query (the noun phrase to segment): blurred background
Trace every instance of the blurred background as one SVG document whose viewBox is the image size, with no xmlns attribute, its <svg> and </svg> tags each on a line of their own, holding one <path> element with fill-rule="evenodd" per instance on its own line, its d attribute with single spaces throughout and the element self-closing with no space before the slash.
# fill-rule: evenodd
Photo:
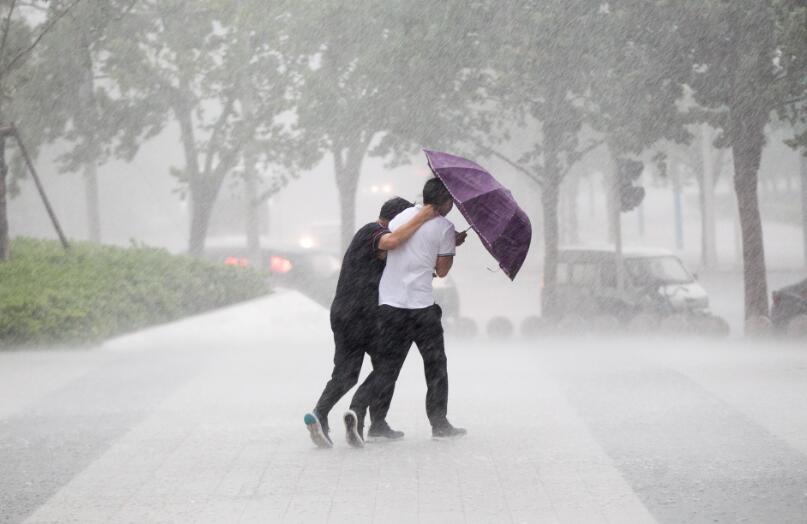
<svg viewBox="0 0 807 524">
<path fill-rule="evenodd" d="M 127 246 L 134 242 L 275 271 L 284 267 L 271 253 L 287 260 L 306 252 L 328 255 L 304 276 L 314 280 L 337 271 L 345 244 L 360 225 L 374 220 L 383 201 L 397 195 L 416 201 L 429 172 L 420 148 L 438 149 L 473 158 L 506 185 L 532 220 L 534 243 L 521 274 L 511 284 L 473 236 L 461 249 L 449 285 L 457 290 L 460 314 L 482 325 L 494 316 L 505 316 L 515 324 L 554 308 L 558 250 L 568 246 L 639 246 L 663 249 L 678 257 L 709 293 L 711 310 L 739 330 L 745 317 L 768 317 L 771 291 L 804 278 L 807 265 L 807 5 L 802 1 L 739 2 L 549 1 L 278 2 L 205 0 L 16 1 L 3 0 L 0 126 L 14 126 L 30 152 L 62 228 L 71 239 Z M 7 133 L 0 143 L 1 212 L 7 219 L 7 237 L 56 237 L 16 141 Z M 450 216 L 459 229 L 467 226 L 456 209 Z M 328 291 L 317 298 L 327 306 Z"/>
</svg>

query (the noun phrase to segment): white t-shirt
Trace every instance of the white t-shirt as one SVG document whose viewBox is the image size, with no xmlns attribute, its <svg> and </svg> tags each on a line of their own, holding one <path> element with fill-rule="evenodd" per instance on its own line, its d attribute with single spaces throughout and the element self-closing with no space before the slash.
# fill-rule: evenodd
<svg viewBox="0 0 807 524">
<path fill-rule="evenodd" d="M 453 223 L 444 217 L 438 216 L 426 222 L 414 233 L 412 237 L 396 249 L 387 252 L 386 264 L 379 286 L 379 304 L 406 309 L 418 309 L 428 307 L 434 304 L 432 281 L 438 255 L 454 256 L 456 248 L 456 235 Z M 389 230 L 394 231 L 414 217 L 422 206 L 416 206 L 405 210 L 396 216 L 389 224 Z"/>
</svg>

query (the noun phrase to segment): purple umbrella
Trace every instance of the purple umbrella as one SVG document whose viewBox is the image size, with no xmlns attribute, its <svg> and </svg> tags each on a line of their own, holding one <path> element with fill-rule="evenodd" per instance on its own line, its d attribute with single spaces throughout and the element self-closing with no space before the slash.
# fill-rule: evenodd
<svg viewBox="0 0 807 524">
<path fill-rule="evenodd" d="M 531 225 L 527 216 L 514 199 L 511 192 L 498 183 L 489 172 L 470 160 L 449 154 L 424 149 L 430 169 L 446 186 L 460 211 L 479 236 L 487 250 L 498 261 L 501 268 L 512 281 L 524 263 L 531 241 Z"/>
</svg>

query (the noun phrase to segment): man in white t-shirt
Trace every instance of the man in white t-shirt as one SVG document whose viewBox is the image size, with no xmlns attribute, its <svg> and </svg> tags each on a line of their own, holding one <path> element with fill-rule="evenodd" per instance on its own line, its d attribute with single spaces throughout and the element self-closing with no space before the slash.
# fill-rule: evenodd
<svg viewBox="0 0 807 524">
<path fill-rule="evenodd" d="M 377 354 L 379 363 L 356 392 L 344 417 L 348 443 L 355 447 L 363 447 L 364 420 L 367 408 L 392 389 L 412 343 L 416 343 L 423 359 L 427 385 L 426 408 L 434 438 L 462 437 L 466 431 L 451 425 L 446 418 L 448 393 L 447 365 L 441 320 L 442 311 L 434 301 L 432 283 L 434 276 L 444 278 L 451 269 L 456 247 L 464 242 L 466 234 L 456 232 L 454 226 L 445 216 L 454 207 L 451 195 L 439 179 L 433 178 L 426 182 L 423 191 L 424 205 L 431 205 L 438 210 L 439 216 L 425 223 L 398 249 L 388 252 L 386 265 L 379 286 L 379 343 Z M 419 210 L 415 207 L 403 211 L 389 223 L 391 232 L 409 221 Z"/>
</svg>

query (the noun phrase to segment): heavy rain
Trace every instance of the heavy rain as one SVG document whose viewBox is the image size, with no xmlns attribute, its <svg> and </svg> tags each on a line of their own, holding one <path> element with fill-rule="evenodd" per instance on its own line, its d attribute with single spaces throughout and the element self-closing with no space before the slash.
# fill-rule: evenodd
<svg viewBox="0 0 807 524">
<path fill-rule="evenodd" d="M 807 3 L 803 0 L 365 0 L 0 0 L 0 522 L 776 522 L 807 523 L 807 187 Z"/>
</svg>

